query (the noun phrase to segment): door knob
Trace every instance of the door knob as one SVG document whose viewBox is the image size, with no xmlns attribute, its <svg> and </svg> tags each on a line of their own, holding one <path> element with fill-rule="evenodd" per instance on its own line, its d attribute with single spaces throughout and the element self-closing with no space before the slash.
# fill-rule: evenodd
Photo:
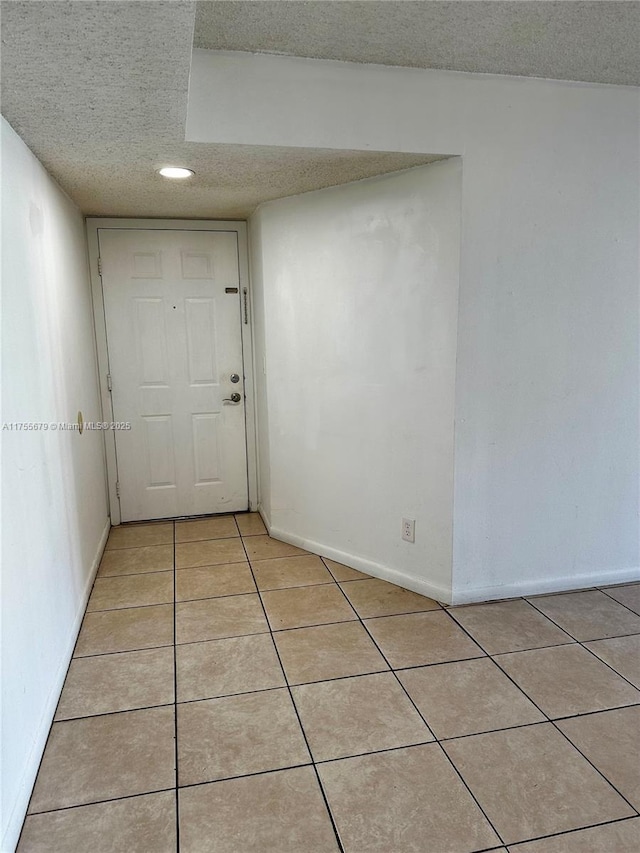
<svg viewBox="0 0 640 853">
<path fill-rule="evenodd" d="M 236 392 L 235 392 L 231 394 L 230 398 L 225 398 L 224 397 L 223 402 L 227 402 L 238 403 L 241 401 L 241 397 L 240 393 Z"/>
<path fill-rule="evenodd" d="M 234 373 L 230 375 L 230 381 L 235 384 L 239 382 L 240 380 L 240 376 L 236 373 Z"/>
</svg>

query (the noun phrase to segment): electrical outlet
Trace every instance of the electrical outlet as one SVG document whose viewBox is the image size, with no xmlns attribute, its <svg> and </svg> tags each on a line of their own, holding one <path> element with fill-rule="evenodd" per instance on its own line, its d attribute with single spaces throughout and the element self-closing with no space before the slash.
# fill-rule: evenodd
<svg viewBox="0 0 640 853">
<path fill-rule="evenodd" d="M 403 540 L 411 543 L 415 542 L 415 519 L 402 518 L 402 538 Z"/>
</svg>

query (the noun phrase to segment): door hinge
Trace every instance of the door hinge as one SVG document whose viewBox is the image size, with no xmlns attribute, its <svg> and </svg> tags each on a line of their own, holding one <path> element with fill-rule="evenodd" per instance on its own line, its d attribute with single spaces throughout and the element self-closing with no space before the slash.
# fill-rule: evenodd
<svg viewBox="0 0 640 853">
<path fill-rule="evenodd" d="M 248 290 L 245 286 L 243 289 L 244 309 L 244 324 L 248 324 Z"/>
<path fill-rule="evenodd" d="M 101 257 L 98 257 L 97 263 L 98 265 L 98 271 L 100 276 L 102 276 L 102 261 Z"/>
<path fill-rule="evenodd" d="M 112 378 L 110 373 L 106 376 L 107 382 L 107 387 L 109 392 L 113 391 L 112 390 Z"/>
<path fill-rule="evenodd" d="M 116 495 L 119 500 L 120 497 L 120 486 L 119 481 L 116 481 Z"/>
</svg>

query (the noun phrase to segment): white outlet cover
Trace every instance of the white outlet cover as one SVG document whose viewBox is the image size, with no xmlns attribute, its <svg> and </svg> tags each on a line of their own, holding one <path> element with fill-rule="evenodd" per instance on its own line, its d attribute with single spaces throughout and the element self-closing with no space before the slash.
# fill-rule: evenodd
<svg viewBox="0 0 640 853">
<path fill-rule="evenodd" d="M 411 543 L 415 542 L 415 519 L 403 518 L 402 523 L 401 535 L 403 540 Z"/>
</svg>

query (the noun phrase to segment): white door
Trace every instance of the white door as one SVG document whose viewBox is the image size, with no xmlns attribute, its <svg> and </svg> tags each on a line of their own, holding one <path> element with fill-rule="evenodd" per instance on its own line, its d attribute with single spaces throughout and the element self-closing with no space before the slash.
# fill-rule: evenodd
<svg viewBox="0 0 640 853">
<path fill-rule="evenodd" d="M 248 508 L 247 464 L 241 327 L 242 317 L 236 232 L 99 229 L 99 243 L 114 421 L 131 423 L 131 430 L 115 430 L 121 521 L 128 521 L 244 510 Z"/>
</svg>

